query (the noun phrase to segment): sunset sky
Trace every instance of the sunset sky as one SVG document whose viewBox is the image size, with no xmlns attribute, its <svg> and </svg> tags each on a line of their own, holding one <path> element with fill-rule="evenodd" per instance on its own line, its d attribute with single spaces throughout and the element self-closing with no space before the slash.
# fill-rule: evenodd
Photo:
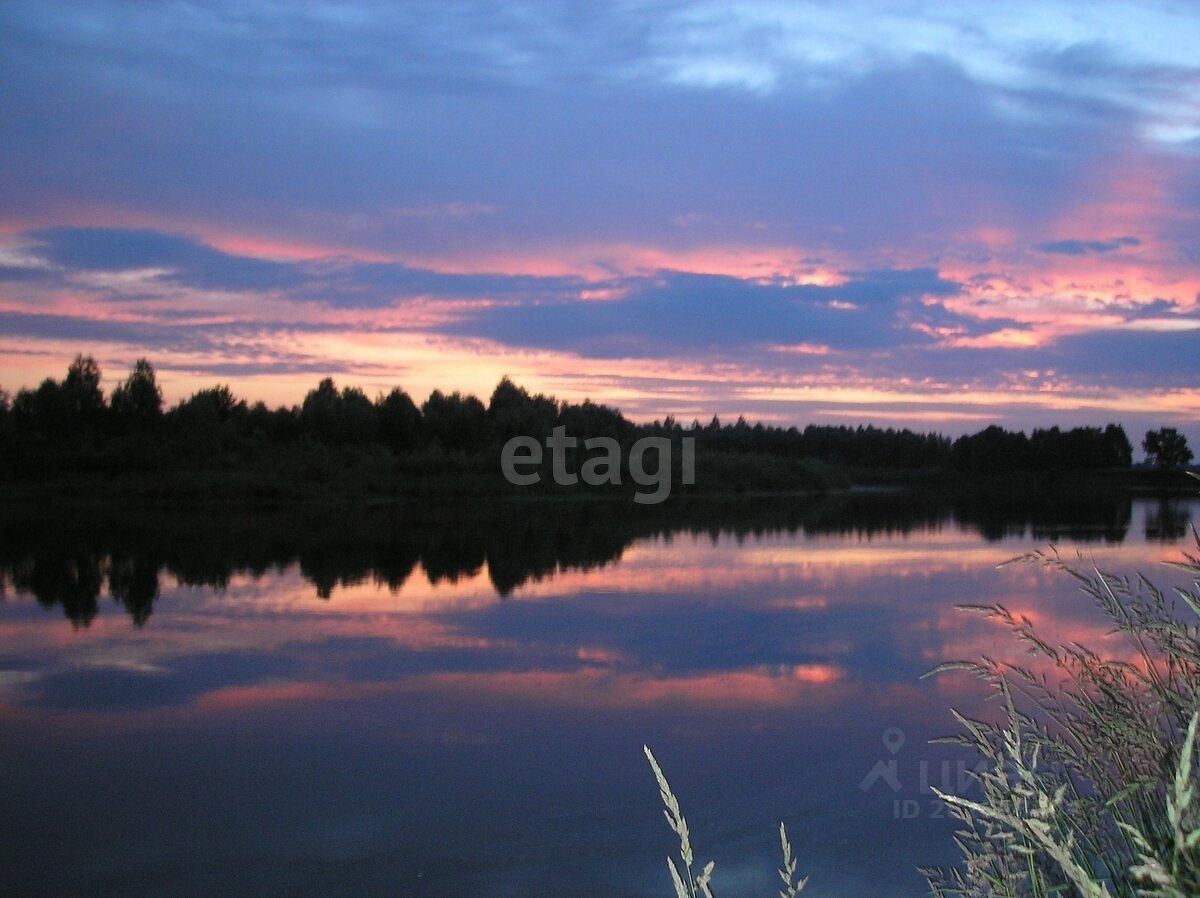
<svg viewBox="0 0 1200 898">
<path fill-rule="evenodd" d="M 744 2 L 250 3 L 0 4 L 0 386 L 10 391 L 62 373 L 75 352 L 95 354 L 111 386 L 139 355 L 155 362 L 169 402 L 221 380 L 246 397 L 292 403 L 325 374 L 371 392 L 401 384 L 420 401 L 435 387 L 487 394 L 503 373 L 533 389 L 616 404 L 633 417 L 736 415 L 784 423 L 871 422 L 959 433 L 996 421 L 1014 427 L 1122 421 L 1137 441 L 1147 426 L 1176 425 L 1200 439 L 1200 13 L 1192 3 L 970 4 Z"/>
</svg>

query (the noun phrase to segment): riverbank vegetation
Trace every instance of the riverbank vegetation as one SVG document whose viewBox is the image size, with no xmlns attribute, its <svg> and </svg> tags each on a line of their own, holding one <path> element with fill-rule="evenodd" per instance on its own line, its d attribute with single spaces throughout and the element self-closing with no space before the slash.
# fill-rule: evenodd
<svg viewBox="0 0 1200 898">
<path fill-rule="evenodd" d="M 1046 898 L 1057 894 L 1088 898 L 1194 898 L 1200 894 L 1200 787 L 1197 728 L 1200 717 L 1200 535 L 1196 535 L 1196 551 L 1173 563 L 1192 577 L 1191 587 L 1165 592 L 1143 576 L 1120 576 L 1068 563 L 1052 551 L 1031 553 L 1016 562 L 1045 565 L 1076 581 L 1083 595 L 1102 610 L 1119 638 L 1101 652 L 1078 644 L 1054 645 L 1042 638 L 1031 621 L 999 605 L 963 607 L 962 611 L 984 615 L 1009 632 L 1031 660 L 1019 664 L 984 658 L 943 663 L 932 674 L 969 671 L 985 683 L 995 711 L 978 720 L 953 712 L 961 732 L 943 740 L 970 748 L 982 762 L 969 769 L 970 787 L 964 795 L 935 791 L 957 823 L 954 839 L 962 858 L 955 867 L 924 869 L 933 898 Z M 687 823 L 659 765 L 646 748 L 669 824 L 680 841 L 679 860 L 667 859 L 676 898 L 711 898 L 715 889 L 712 863 L 696 870 Z M 797 877 L 794 855 L 781 822 L 783 897 L 793 898 L 807 881 Z"/>
<path fill-rule="evenodd" d="M 986 762 L 974 773 L 975 787 L 969 796 L 940 794 L 960 826 L 955 838 L 963 857 L 956 869 L 927 871 L 934 896 L 1042 896 L 1073 893 L 1090 898 L 1183 898 L 1200 895 L 1200 800 L 1196 795 L 1196 732 L 1200 703 L 1200 538 L 1196 550 L 1173 564 L 1193 577 L 1191 589 L 1162 590 L 1144 576 L 1118 576 L 1065 561 L 1054 552 L 1036 552 L 1018 561 L 1045 565 L 1076 580 L 1082 593 L 1105 613 L 1118 639 L 1101 651 L 1076 644 L 1054 645 L 1043 639 L 1032 622 L 998 605 L 963 609 L 988 616 L 1009 631 L 1030 657 L 1028 664 L 1004 663 L 987 658 L 943 665 L 938 673 L 965 668 L 986 683 L 1000 714 L 991 722 L 957 716 L 963 732 L 952 739 L 972 749 Z"/>
<path fill-rule="evenodd" d="M 105 493 L 199 500 L 214 498 L 269 499 L 321 496 L 501 495 L 523 492 L 500 477 L 500 447 L 512 436 L 530 436 L 541 442 L 558 426 L 580 440 L 609 436 L 625 449 L 642 437 L 695 440 L 697 477 L 692 492 L 825 491 L 857 483 L 920 483 L 1001 475 L 1058 475 L 1090 471 L 1128 471 L 1132 462 L 1132 445 L 1120 425 L 1011 432 L 995 426 L 956 439 L 904 429 L 818 425 L 783 427 L 737 420 L 682 423 L 673 418 L 638 424 L 613 407 L 588 401 L 566 402 L 524 390 L 505 377 L 485 402 L 475 396 L 434 391 L 421 405 L 399 387 L 372 398 L 358 388 L 323 379 L 297 405 L 273 407 L 239 398 L 227 384 L 204 389 L 167 409 L 152 364 L 141 359 L 107 397 L 101 387 L 101 371 L 92 358 L 79 356 L 64 377 L 10 394 L 0 392 L 0 477 L 12 487 L 51 485 L 57 495 Z M 1168 435 L 1164 458 L 1181 458 L 1180 435 Z M 568 464 L 577 471 L 584 450 L 569 450 Z M 542 490 L 556 490 L 547 468 Z M 672 453 L 677 467 L 682 453 Z"/>
</svg>

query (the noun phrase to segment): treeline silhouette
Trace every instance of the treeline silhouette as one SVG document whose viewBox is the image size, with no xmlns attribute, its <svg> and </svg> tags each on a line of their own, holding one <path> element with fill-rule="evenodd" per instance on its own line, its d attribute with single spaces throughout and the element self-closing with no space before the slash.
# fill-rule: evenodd
<svg viewBox="0 0 1200 898">
<path fill-rule="evenodd" d="M 940 434 L 866 426 L 809 425 L 802 428 L 712 420 L 685 425 L 671 417 L 643 425 L 629 421 L 618 409 L 588 401 L 573 403 L 531 393 L 504 377 L 486 402 L 472 395 L 435 391 L 420 405 L 399 387 L 371 399 L 361 389 L 323 380 L 297 405 L 272 408 L 238 398 L 226 384 L 202 390 L 166 409 L 153 366 L 143 358 L 107 398 L 101 387 L 101 371 L 92 357 L 78 356 L 62 380 L 46 379 L 38 387 L 0 395 L 0 476 L 18 481 L 72 474 L 158 476 L 158 484 L 184 494 L 200 493 L 223 476 L 225 488 L 246 495 L 289 494 L 307 484 L 331 484 L 341 490 L 403 493 L 417 487 L 465 492 L 505 487 L 499 477 L 499 447 L 512 436 L 527 435 L 542 441 L 558 426 L 579 439 L 610 436 L 626 448 L 642 436 L 696 439 L 698 489 L 824 488 L 846 483 L 846 469 L 909 471 L 937 469 L 977 473 L 1125 468 L 1132 463 L 1132 446 L 1121 426 L 1038 429 L 1028 435 L 994 426 L 954 440 Z"/>
<path fill-rule="evenodd" d="M 657 506 L 635 506 L 622 500 L 563 502 L 493 501 L 469 507 L 421 502 L 338 510 L 327 506 L 249 513 L 137 511 L 105 506 L 68 516 L 50 509 L 10 508 L 0 516 L 0 599 L 10 593 L 31 594 L 46 608 L 58 607 L 76 625 L 86 625 L 99 613 L 103 597 L 121 605 L 138 626 L 148 620 L 163 587 L 172 583 L 221 590 L 237 577 L 261 578 L 274 571 L 296 568 L 319 598 L 329 598 L 335 588 L 367 583 L 398 591 L 418 568 L 433 583 L 452 582 L 484 571 L 499 597 L 565 570 L 588 570 L 617 561 L 632 543 L 646 538 L 799 536 L 892 537 L 959 526 L 992 540 L 1029 534 L 1039 543 L 1065 540 L 1119 542 L 1126 538 L 1132 520 L 1129 496 L 1067 492 L 1014 495 L 937 497 L 931 494 L 843 493 L 801 500 L 785 497 L 696 497 Z M 1178 539 L 1187 523 L 1187 507 L 1165 501 L 1159 512 L 1147 518 L 1147 538 Z"/>
</svg>

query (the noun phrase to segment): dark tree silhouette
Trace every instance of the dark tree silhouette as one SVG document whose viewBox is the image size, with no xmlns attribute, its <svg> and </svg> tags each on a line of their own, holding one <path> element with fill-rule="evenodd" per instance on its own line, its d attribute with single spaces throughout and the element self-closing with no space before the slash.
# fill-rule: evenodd
<svg viewBox="0 0 1200 898">
<path fill-rule="evenodd" d="M 1148 459 L 1162 469 L 1171 469 L 1184 467 L 1192 461 L 1193 454 L 1187 443 L 1186 437 L 1174 428 L 1163 427 L 1156 430 L 1148 431 L 1142 444 Z"/>
<path fill-rule="evenodd" d="M 378 428 L 377 409 L 359 388 L 347 387 L 339 392 L 332 378 L 324 378 L 316 388 L 307 394 L 300 412 L 300 425 L 303 430 L 322 440 L 333 443 L 366 443 L 374 437 Z"/>
<path fill-rule="evenodd" d="M 541 442 L 549 435 L 559 416 L 559 405 L 552 399 L 540 394 L 533 396 L 505 376 L 497 385 L 490 398 L 487 414 L 492 437 L 500 444 L 514 436 L 529 435 Z"/>
<path fill-rule="evenodd" d="M 100 370 L 93 357 L 78 355 L 69 366 L 66 378 L 61 383 L 48 377 L 35 390 L 21 389 L 13 402 L 13 417 L 20 428 L 48 436 L 77 438 L 94 433 L 101 423 L 106 412 L 104 396 L 100 388 Z"/>
<path fill-rule="evenodd" d="M 1146 540 L 1152 541 L 1171 542 L 1187 535 L 1190 516 L 1188 507 L 1177 499 L 1168 497 L 1160 497 L 1156 507 L 1150 509 L 1145 519 L 1144 532 Z"/>
<path fill-rule="evenodd" d="M 1025 469 L 1030 467 L 1032 461 L 1029 440 L 1023 432 L 1010 432 L 998 426 L 993 425 L 976 434 L 958 438 L 953 445 L 954 458 L 959 467 L 969 471 L 983 474 Z"/>
<path fill-rule="evenodd" d="M 478 449 L 485 443 L 487 431 L 487 411 L 478 398 L 457 392 L 447 395 L 435 389 L 421 408 L 427 434 L 432 440 L 445 449 L 458 450 Z"/>
<path fill-rule="evenodd" d="M 1114 460 L 1114 465 L 1118 467 L 1129 467 L 1132 463 L 1132 446 L 1128 437 L 1123 428 L 1116 424 L 1110 423 L 1104 429 L 1104 440 Z"/>
<path fill-rule="evenodd" d="M 376 403 L 380 435 L 393 451 L 402 452 L 414 449 L 418 446 L 422 438 L 423 423 L 420 411 L 409 395 L 400 388 L 395 388 L 385 396 L 381 396 Z"/>
<path fill-rule="evenodd" d="M 143 358 L 138 360 L 125 381 L 114 389 L 110 403 L 110 408 L 119 428 L 125 429 L 146 427 L 156 423 L 162 418 L 162 392 L 157 384 L 155 372 L 150 362 Z"/>
<path fill-rule="evenodd" d="M 154 603 L 159 594 L 159 564 L 157 560 L 140 553 L 131 555 L 120 554 L 113 552 L 108 568 L 108 585 L 111 596 L 120 603 L 130 615 L 135 625 L 139 627 L 145 624 L 152 612 Z"/>
<path fill-rule="evenodd" d="M 10 395 L 7 391 L 0 389 L 0 440 L 6 440 L 10 438 L 10 429 L 12 425 L 12 418 L 11 409 L 12 403 Z"/>
<path fill-rule="evenodd" d="M 236 417 L 245 417 L 247 410 L 245 401 L 236 399 L 228 385 L 219 385 L 214 387 L 200 390 L 178 405 L 174 411 L 176 419 L 183 425 L 195 428 L 211 427 L 223 424 Z"/>
<path fill-rule="evenodd" d="M 611 407 L 586 400 L 577 404 L 564 404 L 561 408 L 557 423 L 567 428 L 567 432 L 584 438 L 599 437 L 608 437 L 624 442 L 631 440 L 636 429 L 618 410 Z"/>
<path fill-rule="evenodd" d="M 25 560 L 24 564 L 12 574 L 12 582 L 16 589 L 32 593 L 45 608 L 61 605 L 66 617 L 76 625 L 87 626 L 99 611 L 98 598 L 102 589 L 104 580 L 102 565 L 103 559 L 98 553 L 88 550 L 76 552 L 66 551 L 60 546 L 50 545 L 43 552 Z"/>
<path fill-rule="evenodd" d="M 105 403 L 103 393 L 100 386 L 101 374 L 99 367 L 94 358 L 90 356 L 77 355 L 69 367 L 61 389 L 67 412 L 76 428 L 81 429 L 98 424 L 105 412 Z"/>
<path fill-rule="evenodd" d="M 19 428 L 25 431 L 41 434 L 65 434 L 69 429 L 70 416 L 65 398 L 60 383 L 47 377 L 35 390 L 25 389 L 19 390 L 13 403 L 12 415 Z"/>
</svg>

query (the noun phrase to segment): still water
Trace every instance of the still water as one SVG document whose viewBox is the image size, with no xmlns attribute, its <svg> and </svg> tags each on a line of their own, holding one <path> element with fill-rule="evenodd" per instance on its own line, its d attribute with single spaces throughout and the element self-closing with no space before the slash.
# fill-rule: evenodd
<svg viewBox="0 0 1200 898">
<path fill-rule="evenodd" d="M 956 788 L 961 755 L 928 739 L 953 730 L 949 708 L 980 714 L 981 690 L 962 674 L 921 681 L 920 674 L 946 658 L 1018 657 L 1001 629 L 954 606 L 998 602 L 1031 618 L 1048 638 L 1122 650 L 1068 578 L 1031 566 L 995 567 L 1018 553 L 1049 545 L 1115 571 L 1146 570 L 1165 585 L 1181 581 L 1159 562 L 1179 555 L 1200 512 L 1197 501 L 1091 498 L 963 502 L 881 494 L 820 501 L 747 500 L 636 508 L 627 502 L 259 513 L 5 512 L 0 527 L 0 889 L 5 895 L 504 896 L 664 896 L 672 893 L 663 860 L 673 847 L 640 746 L 652 745 L 683 803 L 701 860 L 715 857 L 718 895 L 774 895 L 778 820 L 786 821 L 813 896 L 919 896 L 925 889 L 915 867 L 953 861 L 949 822 L 926 786 Z"/>
</svg>

